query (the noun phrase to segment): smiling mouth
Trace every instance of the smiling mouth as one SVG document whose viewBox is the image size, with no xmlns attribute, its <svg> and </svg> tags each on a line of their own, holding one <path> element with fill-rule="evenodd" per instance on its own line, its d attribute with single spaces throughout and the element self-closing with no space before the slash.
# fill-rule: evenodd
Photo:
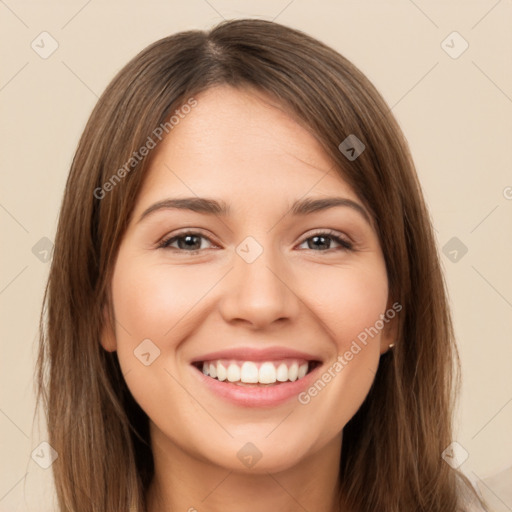
<svg viewBox="0 0 512 512">
<path fill-rule="evenodd" d="M 218 381 L 245 387 L 259 387 L 274 386 L 300 380 L 316 368 L 321 365 L 321 361 L 310 361 L 298 359 L 282 359 L 278 361 L 247 361 L 218 359 L 209 361 L 200 361 L 192 363 L 195 368 L 202 372 L 206 376 Z"/>
</svg>

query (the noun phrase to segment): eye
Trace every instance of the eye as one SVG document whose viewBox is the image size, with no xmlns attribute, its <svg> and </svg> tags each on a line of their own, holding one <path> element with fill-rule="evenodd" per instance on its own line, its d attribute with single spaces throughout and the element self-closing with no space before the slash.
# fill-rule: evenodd
<svg viewBox="0 0 512 512">
<path fill-rule="evenodd" d="M 197 254 L 201 249 L 201 240 L 206 240 L 213 244 L 210 239 L 198 232 L 186 231 L 168 238 L 164 239 L 158 244 L 158 248 L 171 248 L 176 250 L 179 252 L 186 252 L 190 254 Z M 178 247 L 172 247 L 175 242 L 177 241 Z"/>
<path fill-rule="evenodd" d="M 337 232 L 331 231 L 325 231 L 323 232 L 318 232 L 304 240 L 301 245 L 311 240 L 313 242 L 308 244 L 307 249 L 315 250 L 320 249 L 320 251 L 316 252 L 327 252 L 330 248 L 329 246 L 326 251 L 321 249 L 327 245 L 331 245 L 328 241 L 333 241 L 341 246 L 341 250 L 345 250 L 349 251 L 353 250 L 353 246 L 351 242 L 341 237 Z"/>
<path fill-rule="evenodd" d="M 157 248 L 173 249 L 177 252 L 184 252 L 190 254 L 197 254 L 202 250 L 201 241 L 205 240 L 214 246 L 210 239 L 199 232 L 191 231 L 186 231 L 164 239 L 158 244 Z M 336 231 L 322 231 L 312 235 L 303 241 L 301 245 L 310 241 L 313 243 L 308 243 L 307 249 L 319 252 L 327 252 L 334 249 L 330 247 L 332 240 L 339 245 L 341 250 L 352 251 L 353 247 L 352 243 L 341 237 Z M 178 246 L 173 246 L 176 242 Z"/>
</svg>

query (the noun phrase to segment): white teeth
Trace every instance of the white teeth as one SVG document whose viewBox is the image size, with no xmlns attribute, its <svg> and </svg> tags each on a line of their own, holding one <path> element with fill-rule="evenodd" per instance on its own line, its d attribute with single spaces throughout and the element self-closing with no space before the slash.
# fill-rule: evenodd
<svg viewBox="0 0 512 512">
<path fill-rule="evenodd" d="M 261 383 L 268 384 L 276 382 L 276 370 L 275 365 L 269 362 L 264 362 L 261 366 L 259 370 L 259 382 Z"/>
<path fill-rule="evenodd" d="M 308 372 L 309 364 L 306 362 L 299 365 L 299 361 L 289 361 L 288 365 L 284 362 L 278 363 L 268 362 L 256 363 L 251 361 L 237 362 L 233 361 L 227 364 L 218 360 L 203 363 L 202 370 L 203 374 L 215 378 L 220 381 L 238 382 L 248 384 L 273 384 L 277 382 L 284 382 L 293 381 L 303 378 Z"/>
<path fill-rule="evenodd" d="M 251 362 L 244 362 L 241 368 L 240 373 L 240 378 L 241 382 L 246 383 L 258 383 L 259 374 L 258 373 L 258 369 L 255 363 Z"/>
<path fill-rule="evenodd" d="M 235 382 L 240 380 L 240 370 L 239 366 L 234 363 L 231 363 L 228 368 L 227 371 L 227 380 L 230 382 Z"/>
<path fill-rule="evenodd" d="M 297 380 L 298 374 L 298 365 L 297 363 L 293 363 L 290 367 L 288 371 L 288 378 L 290 381 L 294 381 Z"/>
<path fill-rule="evenodd" d="M 284 382 L 288 380 L 288 368 L 285 363 L 281 363 L 277 369 L 277 375 L 276 377 L 278 382 Z"/>
<path fill-rule="evenodd" d="M 227 371 L 225 367 L 222 363 L 218 363 L 217 366 L 217 378 L 219 381 L 223 381 L 226 380 L 227 376 Z"/>
</svg>

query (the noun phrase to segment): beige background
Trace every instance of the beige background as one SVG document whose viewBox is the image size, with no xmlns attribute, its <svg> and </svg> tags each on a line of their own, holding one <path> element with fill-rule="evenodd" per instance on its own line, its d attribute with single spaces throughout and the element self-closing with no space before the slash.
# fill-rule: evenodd
<svg viewBox="0 0 512 512">
<path fill-rule="evenodd" d="M 408 138 L 436 229 L 440 251 L 455 236 L 469 251 L 453 263 L 450 245 L 441 256 L 448 283 L 462 361 L 464 378 L 455 439 L 470 455 L 461 467 L 477 483 L 496 511 L 512 510 L 511 484 L 512 446 L 512 270 L 512 114 L 512 0 L 433 1 L 419 0 L 368 1 L 286 0 L 263 1 L 195 0 L 186 2 L 73 0 L 64 2 L 0 0 L 1 69 L 0 76 L 2 186 L 0 193 L 0 219 L 3 243 L 0 283 L 0 301 L 2 317 L 0 410 L 1 450 L 0 511 L 50 511 L 53 492 L 50 471 L 34 462 L 47 433 L 32 426 L 34 410 L 33 380 L 38 315 L 49 264 L 45 260 L 45 236 L 52 241 L 66 177 L 79 136 L 98 97 L 112 77 L 130 58 L 151 42 L 175 32 L 193 28 L 207 29 L 225 17 L 261 17 L 299 28 L 333 46 L 363 70 L 387 100 Z M 56 51 L 45 59 L 39 55 L 51 49 L 51 36 L 38 36 L 46 30 L 58 44 Z M 468 49 L 455 58 L 466 40 Z M 455 30 L 464 40 L 452 35 L 442 43 Z"/>
</svg>

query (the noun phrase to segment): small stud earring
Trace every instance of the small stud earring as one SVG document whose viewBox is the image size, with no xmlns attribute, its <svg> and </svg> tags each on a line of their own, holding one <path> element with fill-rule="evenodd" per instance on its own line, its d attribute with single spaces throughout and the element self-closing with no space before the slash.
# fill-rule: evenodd
<svg viewBox="0 0 512 512">
<path fill-rule="evenodd" d="M 391 349 L 396 345 L 393 343 L 391 345 L 390 343 L 388 347 Z"/>
</svg>

